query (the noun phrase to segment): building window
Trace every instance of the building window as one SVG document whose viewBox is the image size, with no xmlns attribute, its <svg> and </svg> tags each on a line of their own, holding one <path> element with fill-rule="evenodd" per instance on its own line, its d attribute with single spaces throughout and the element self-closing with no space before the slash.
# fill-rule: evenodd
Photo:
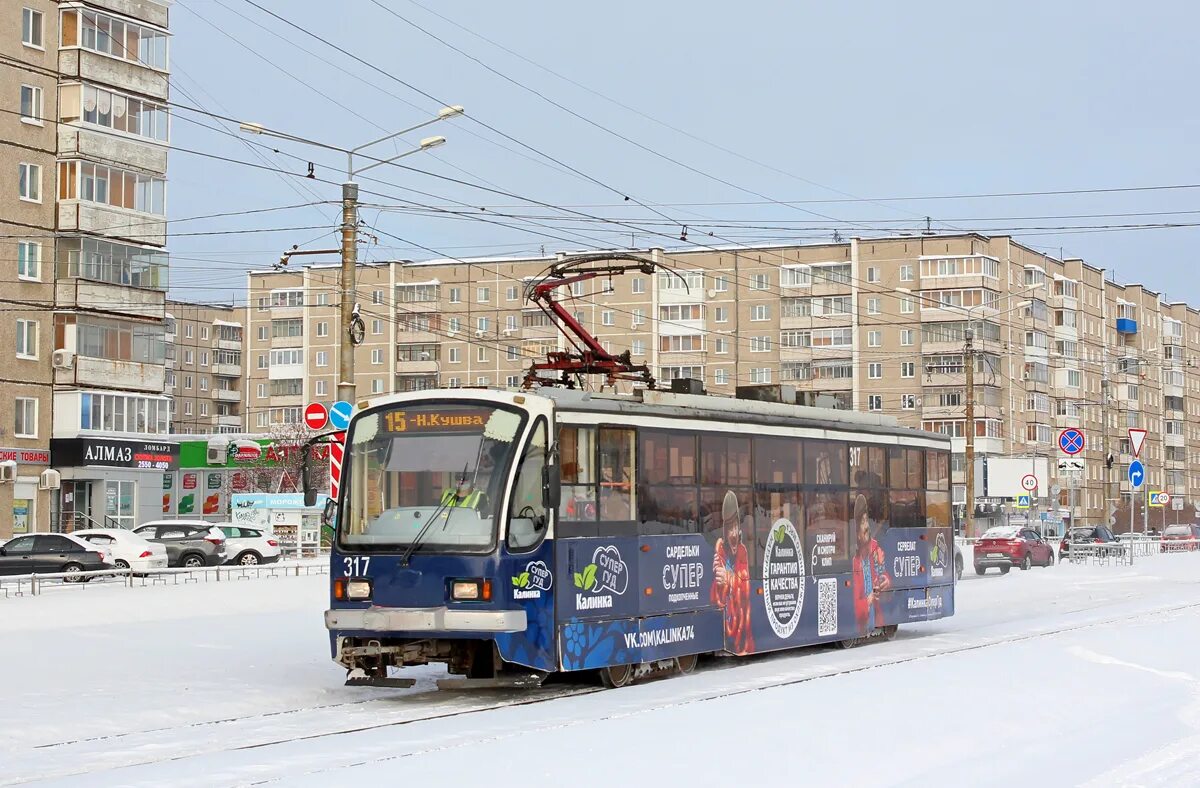
<svg viewBox="0 0 1200 788">
<path fill-rule="evenodd" d="M 703 351 L 702 337 L 698 335 L 661 335 L 659 338 L 660 352 L 699 352 Z"/>
<path fill-rule="evenodd" d="M 645 341 L 641 339 L 636 339 L 632 341 L 631 350 L 631 354 L 634 356 L 645 356 Z"/>
<path fill-rule="evenodd" d="M 205 367 L 209 367 L 209 361 L 210 357 L 208 351 L 203 351 L 200 355 L 200 366 Z"/>
<path fill-rule="evenodd" d="M 518 328 L 518 319 L 517 315 L 510 315 L 512 314 L 506 316 L 505 321 L 505 332 L 515 332 Z"/>
<path fill-rule="evenodd" d="M 636 308 L 632 310 L 632 326 L 639 326 L 645 324 L 645 311 L 641 308 Z"/>
<path fill-rule="evenodd" d="M 515 361 L 520 359 L 520 351 L 518 347 L 514 346 L 506 346 L 506 359 L 509 361 Z"/>
<path fill-rule="evenodd" d="M 868 411 L 879 411 L 883 409 L 883 399 L 882 395 L 876 394 L 868 395 Z"/>
<path fill-rule="evenodd" d="M 911 297 L 905 296 L 900 297 L 900 310 L 901 314 L 912 314 L 914 311 L 914 301 Z"/>
<path fill-rule="evenodd" d="M 485 387 L 489 385 L 489 381 L 488 377 L 484 376 L 478 376 L 475 385 Z"/>
<path fill-rule="evenodd" d="M 771 349 L 771 337 L 767 336 L 756 336 L 751 338 L 751 343 L 750 348 L 751 352 L 769 352 Z"/>
<path fill-rule="evenodd" d="M 201 326 L 201 333 L 200 340 L 208 340 L 210 337 L 210 331 L 209 326 L 205 325 L 206 326 Z"/>
<path fill-rule="evenodd" d="M 715 338 L 714 352 L 718 354 L 724 354 L 728 352 L 729 346 L 729 339 L 722 337 Z M 769 344 L 769 337 L 768 342 Z"/>
<path fill-rule="evenodd" d="M 27 163 L 19 163 L 19 196 L 23 201 L 41 202 L 41 166 Z"/>
<path fill-rule="evenodd" d="M 490 322 L 489 318 L 485 317 L 481 317 L 477 319 L 477 332 L 487 332 L 489 328 Z"/>
<path fill-rule="evenodd" d="M 487 303 L 490 299 L 490 287 L 477 287 L 477 302 L 482 303 Z"/>
<path fill-rule="evenodd" d="M 318 351 L 315 355 L 315 367 L 324 367 L 328 366 L 328 353 L 325 351 Z"/>
<path fill-rule="evenodd" d="M 207 376 L 201 376 L 199 379 L 199 391 L 209 391 L 209 380 Z"/>
<path fill-rule="evenodd" d="M 267 411 L 262 411 L 257 414 L 257 426 L 261 428 L 267 427 L 269 424 L 269 415 Z"/>
<path fill-rule="evenodd" d="M 190 399 L 184 402 L 184 416 L 193 416 L 193 403 Z"/>
<path fill-rule="evenodd" d="M 264 383 L 259 383 L 257 386 L 257 399 L 267 399 L 267 385 Z"/>
<path fill-rule="evenodd" d="M 882 363 L 878 362 L 871 362 L 868 366 L 868 379 L 882 379 Z"/>
<path fill-rule="evenodd" d="M 383 363 L 383 349 L 379 348 L 376 348 L 371 350 L 371 364 L 378 365 Z"/>
<path fill-rule="evenodd" d="M 20 88 L 20 117 L 23 122 L 41 126 L 43 116 L 43 92 L 41 87 L 26 85 L 22 84 Z"/>
<path fill-rule="evenodd" d="M 168 141 L 169 125 L 168 111 L 165 107 L 148 101 L 90 85 L 75 85 L 62 86 L 59 92 L 60 122 L 65 123 L 82 122 L 111 129 L 164 143 Z"/>
<path fill-rule="evenodd" d="M 876 283 L 880 281 L 880 269 L 877 267 L 868 267 L 867 272 L 867 281 L 870 283 Z"/>
<path fill-rule="evenodd" d="M 728 379 L 728 374 L 726 369 L 718 369 L 714 371 L 714 385 L 727 385 Z"/>
<path fill-rule="evenodd" d="M 507 301 L 514 301 L 518 299 L 518 289 L 516 285 L 507 287 L 506 296 Z"/>
<path fill-rule="evenodd" d="M 200 402 L 200 416 L 205 417 L 209 416 L 209 406 L 208 402 Z"/>
<path fill-rule="evenodd" d="M 61 37 L 63 48 L 79 46 L 121 59 L 135 62 L 160 70 L 167 69 L 167 35 L 161 32 L 97 12 L 71 9 L 63 12 Z"/>
<path fill-rule="evenodd" d="M 728 309 L 725 307 L 714 307 L 714 322 L 723 323 L 728 321 Z"/>
<path fill-rule="evenodd" d="M 457 347 L 450 347 L 447 356 L 448 363 L 459 363 L 460 359 L 460 349 Z"/>
<path fill-rule="evenodd" d="M 914 394 L 901 394 L 901 410 L 915 410 L 917 406 L 917 396 Z"/>
<path fill-rule="evenodd" d="M 752 309 L 751 320 L 754 321 L 765 321 L 770 319 L 770 313 L 769 306 L 764 304 L 759 305 L 754 305 Z"/>
<path fill-rule="evenodd" d="M 302 319 L 295 318 L 291 319 L 278 319 L 272 320 L 271 332 L 272 338 L 290 338 L 303 336 L 303 330 L 304 322 Z"/>
<path fill-rule="evenodd" d="M 614 316 L 614 312 L 610 310 L 602 311 L 602 325 L 607 326 L 613 326 L 615 323 Z"/>
<path fill-rule="evenodd" d="M 384 294 L 383 290 L 372 290 L 372 304 L 377 305 L 381 305 L 383 302 L 383 298 Z"/>
<path fill-rule="evenodd" d="M 165 180 L 160 177 L 86 161 L 60 161 L 59 166 L 59 198 L 65 200 L 79 200 L 118 208 L 129 209 L 158 216 L 165 216 Z"/>
<path fill-rule="evenodd" d="M 728 279 L 726 275 L 714 275 L 714 291 L 719 292 L 728 292 Z"/>
<path fill-rule="evenodd" d="M 448 387 L 452 388 L 456 388 L 460 386 L 460 379 L 456 377 L 450 377 L 447 381 Z"/>
<path fill-rule="evenodd" d="M 751 383 L 758 383 L 763 384 L 771 382 L 771 370 L 768 366 L 761 368 L 752 368 L 750 377 Z"/>
<path fill-rule="evenodd" d="M 900 346 L 912 346 L 914 342 L 914 331 L 911 329 L 902 329 L 900 332 Z"/>
<path fill-rule="evenodd" d="M 318 380 L 314 382 L 314 396 L 325 396 L 327 393 L 327 383 L 323 380 Z"/>
<path fill-rule="evenodd" d="M 329 329 L 328 322 L 323 321 L 317 323 L 316 328 L 316 337 L 326 337 L 329 333 Z"/>
<path fill-rule="evenodd" d="M 257 362 L 256 364 L 258 369 L 268 369 L 267 355 L 261 353 L 257 355 Z"/>
<path fill-rule="evenodd" d="M 769 276 L 764 273 L 762 274 L 755 274 L 751 275 L 750 290 L 767 290 L 769 287 Z"/>
<path fill-rule="evenodd" d="M 40 268 L 41 244 L 34 241 L 20 241 L 17 246 L 18 262 L 17 270 L 18 278 L 35 281 L 40 279 Z"/>
<path fill-rule="evenodd" d="M 14 437 L 37 438 L 38 399 L 18 397 L 15 400 L 15 414 Z"/>
<path fill-rule="evenodd" d="M 506 377 L 506 387 L 511 389 L 512 388 L 517 388 L 519 385 L 519 377 L 515 375 L 510 375 Z"/>
<path fill-rule="evenodd" d="M 785 266 L 781 268 L 780 279 L 780 283 L 782 287 L 807 286 L 811 285 L 812 279 L 811 268 L 805 264 L 801 266 Z"/>
<path fill-rule="evenodd" d="M 632 294 L 644 294 L 646 286 L 646 279 L 643 277 L 635 277 L 632 282 Z"/>
<path fill-rule="evenodd" d="M 376 394 L 383 393 L 384 389 L 384 383 L 383 379 L 376 378 L 371 380 L 371 393 Z"/>
<path fill-rule="evenodd" d="M 24 45 L 44 50 L 43 36 L 44 22 L 43 14 L 39 11 L 27 7 L 22 9 L 22 41 Z"/>
<path fill-rule="evenodd" d="M 477 349 L 477 362 L 487 362 L 487 348 L 483 346 L 479 346 Z"/>
<path fill-rule="evenodd" d="M 902 265 L 900 268 L 900 281 L 905 282 L 909 282 L 914 280 L 913 273 L 913 265 Z"/>
<path fill-rule="evenodd" d="M 867 313 L 870 315 L 880 315 L 880 299 L 876 297 L 867 298 Z"/>
<path fill-rule="evenodd" d="M 277 379 L 270 381 L 270 393 L 272 397 L 289 396 L 298 396 L 303 394 L 303 378 L 290 378 L 288 379 Z"/>
<path fill-rule="evenodd" d="M 449 302 L 452 304 L 456 304 L 461 303 L 461 288 L 455 287 L 449 289 Z"/>
<path fill-rule="evenodd" d="M 190 375 L 184 375 L 184 384 L 183 389 L 189 390 L 193 388 L 193 377 Z"/>
<path fill-rule="evenodd" d="M 868 347 L 881 347 L 881 330 L 872 330 L 868 332 Z"/>
<path fill-rule="evenodd" d="M 31 359 L 36 359 L 38 354 L 38 322 L 33 320 L 17 319 L 16 324 L 16 354 L 18 358 Z"/>
<path fill-rule="evenodd" d="M 901 378 L 915 378 L 915 362 L 901 362 Z"/>
<path fill-rule="evenodd" d="M 266 341 L 269 337 L 269 330 L 270 330 L 268 326 L 260 326 L 258 329 L 258 341 Z"/>
</svg>

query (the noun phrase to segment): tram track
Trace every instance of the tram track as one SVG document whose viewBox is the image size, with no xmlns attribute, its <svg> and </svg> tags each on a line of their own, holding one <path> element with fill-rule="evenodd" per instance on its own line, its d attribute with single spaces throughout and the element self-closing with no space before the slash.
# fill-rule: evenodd
<svg viewBox="0 0 1200 788">
<path fill-rule="evenodd" d="M 252 754 L 314 741 L 458 718 L 467 718 L 502 709 L 524 707 L 601 692 L 597 687 L 559 686 L 496 697 L 495 692 L 460 694 L 431 690 L 401 695 L 292 709 L 136 731 L 81 738 L 35 746 L 26 751 L 29 764 L 10 761 L 0 780 L 0 785 L 90 777 L 185 762 Z M 562 721 L 520 731 L 558 728 L 716 700 L 918 661 L 1074 632 L 1150 616 L 1157 616 L 1200 608 L 1200 601 L 1152 608 L 1030 632 L 988 637 L 931 651 L 919 649 L 926 638 L 955 640 L 978 630 L 1011 624 L 1011 619 L 941 634 L 901 638 L 895 645 L 907 645 L 917 651 L 890 657 L 869 647 L 841 653 L 858 663 L 825 669 L 793 671 L 791 676 L 764 677 L 747 686 L 730 674 L 727 689 L 716 692 L 682 693 L 670 699 L 616 713 Z M 382 762 L 463 746 L 467 741 L 452 741 L 403 753 L 391 753 L 366 760 L 328 766 L 300 773 L 317 774 L 336 768 Z M 721 673 L 741 666 L 768 665 L 788 651 L 764 658 L 707 668 L 704 673 Z M 1060 611 L 1056 615 L 1074 615 L 1112 606 L 1108 600 L 1092 606 Z M 71 765 L 57 772 L 46 773 L 45 756 L 51 753 L 55 762 Z M 284 778 L 280 776 L 242 784 L 265 785 Z M 791 658 L 806 656 L 802 651 L 789 653 Z M 194 738 L 202 746 L 187 747 Z M 473 737 L 470 742 L 487 741 Z"/>
</svg>

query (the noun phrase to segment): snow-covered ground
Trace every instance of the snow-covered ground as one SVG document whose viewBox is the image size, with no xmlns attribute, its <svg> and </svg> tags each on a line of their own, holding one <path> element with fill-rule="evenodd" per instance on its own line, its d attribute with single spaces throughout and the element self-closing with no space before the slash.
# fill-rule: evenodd
<svg viewBox="0 0 1200 788">
<path fill-rule="evenodd" d="M 989 784 L 1200 785 L 1200 553 L 1141 559 L 1134 567 L 1063 566 L 963 578 L 953 619 L 902 628 L 896 640 L 846 651 L 820 647 L 747 660 L 714 660 L 696 673 L 605 692 L 584 684 L 556 684 L 534 692 L 442 693 L 432 688 L 433 668 L 409 691 L 345 689 L 341 671 L 330 662 L 322 619 L 328 578 L 317 576 L 158 588 L 107 587 L 0 601 L 0 699 L 0 785 L 329 785 L 333 784 L 506 785 L 548 784 L 699 785 L 814 783 L 845 785 Z"/>
</svg>

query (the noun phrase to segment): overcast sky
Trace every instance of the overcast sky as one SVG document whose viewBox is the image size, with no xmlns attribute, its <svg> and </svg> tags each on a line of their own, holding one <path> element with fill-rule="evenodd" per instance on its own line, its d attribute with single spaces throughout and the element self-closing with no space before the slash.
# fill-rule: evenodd
<svg viewBox="0 0 1200 788">
<path fill-rule="evenodd" d="M 1187 3 L 1044 3 L 735 3 L 611 0 L 605 4 L 407 0 L 253 0 L 302 29 L 272 18 L 247 0 L 176 0 L 171 12 L 172 101 L 340 147 L 352 147 L 430 118 L 445 103 L 465 105 L 467 117 L 431 126 L 370 150 L 386 159 L 432 133 L 446 136 L 448 144 L 403 160 L 429 174 L 383 165 L 361 176 L 364 221 L 377 230 L 379 244 L 362 250 L 366 259 L 419 259 L 620 246 L 677 245 L 682 223 L 693 243 L 722 245 L 790 239 L 830 240 L 836 227 L 845 236 L 918 229 L 930 215 L 936 228 L 1005 229 L 1031 245 L 1115 271 L 1119 282 L 1139 281 L 1169 298 L 1200 305 L 1200 278 L 1191 275 L 1196 227 L 1101 231 L 1099 226 L 1200 222 L 1200 189 L 1184 189 L 1021 197 L 870 202 L 852 199 L 1124 188 L 1200 183 L 1194 158 L 1199 113 L 1194 95 L 1196 8 Z M 171 131 L 175 147 L 253 163 L 264 170 L 175 150 L 169 175 L 173 297 L 242 300 L 247 269 L 266 267 L 291 245 L 332 248 L 339 208 L 332 204 L 217 218 L 192 217 L 338 200 L 346 157 L 335 152 L 238 134 L 236 125 L 177 108 Z M 301 31 L 311 31 L 379 69 L 358 62 Z M 306 172 L 310 159 L 321 182 L 268 171 Z M 425 210 L 413 206 L 469 211 L 476 220 Z M 843 200 L 787 206 L 772 201 Z M 618 219 L 636 228 L 596 222 L 595 217 Z M 570 206 L 584 217 L 537 205 Z"/>
</svg>

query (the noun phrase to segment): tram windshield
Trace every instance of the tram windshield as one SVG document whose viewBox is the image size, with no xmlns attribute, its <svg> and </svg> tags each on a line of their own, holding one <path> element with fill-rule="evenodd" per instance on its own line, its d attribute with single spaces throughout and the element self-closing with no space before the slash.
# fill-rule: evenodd
<svg viewBox="0 0 1200 788">
<path fill-rule="evenodd" d="M 353 425 L 345 458 L 347 469 L 342 495 L 347 504 L 338 526 L 340 543 L 345 547 L 390 549 L 410 547 L 415 542 L 417 551 L 473 552 L 489 550 L 495 543 L 504 488 L 525 418 L 520 412 L 482 403 L 422 403 L 364 414 Z"/>
</svg>

